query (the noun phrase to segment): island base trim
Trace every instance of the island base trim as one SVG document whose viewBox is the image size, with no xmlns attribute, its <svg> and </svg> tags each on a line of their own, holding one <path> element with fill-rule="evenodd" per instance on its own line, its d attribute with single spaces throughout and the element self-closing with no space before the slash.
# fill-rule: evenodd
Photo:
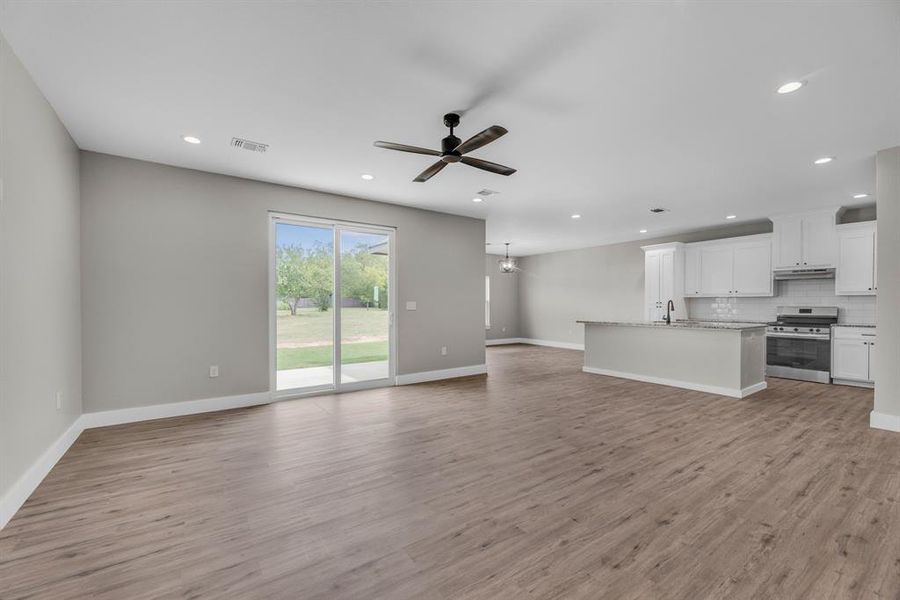
<svg viewBox="0 0 900 600">
<path fill-rule="evenodd" d="M 870 428 L 878 429 L 895 432 L 900 432 L 900 416 L 891 414 L 878 412 L 874 410 L 870 412 Z"/>
<path fill-rule="evenodd" d="M 583 372 L 639 381 L 646 383 L 657 384 L 726 396 L 736 398 L 744 398 L 767 388 L 767 383 L 763 381 L 744 388 L 732 388 L 694 383 L 671 379 L 624 372 L 593 367 L 583 366 Z"/>
</svg>

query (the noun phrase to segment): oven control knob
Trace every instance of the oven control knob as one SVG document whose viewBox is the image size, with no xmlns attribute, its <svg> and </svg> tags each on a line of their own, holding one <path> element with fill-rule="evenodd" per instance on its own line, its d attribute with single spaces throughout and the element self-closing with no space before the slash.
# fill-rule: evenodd
<svg viewBox="0 0 900 600">
<path fill-rule="evenodd" d="M 796 332 L 797 332 L 800 330 L 797 328 L 792 329 Z"/>
<path fill-rule="evenodd" d="M 821 329 L 820 328 L 816 328 L 815 331 L 816 333 L 817 331 L 817 333 L 821 331 Z"/>
</svg>

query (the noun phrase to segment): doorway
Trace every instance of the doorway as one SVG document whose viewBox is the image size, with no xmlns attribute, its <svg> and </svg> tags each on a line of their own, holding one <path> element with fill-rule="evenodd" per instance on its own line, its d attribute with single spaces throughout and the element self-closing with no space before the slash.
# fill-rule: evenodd
<svg viewBox="0 0 900 600">
<path fill-rule="evenodd" d="M 393 384 L 395 371 L 394 296 L 395 291 L 393 258 L 394 230 L 390 228 L 277 214 L 271 214 L 270 288 L 271 388 L 279 398 L 329 391 L 343 391 Z"/>
</svg>

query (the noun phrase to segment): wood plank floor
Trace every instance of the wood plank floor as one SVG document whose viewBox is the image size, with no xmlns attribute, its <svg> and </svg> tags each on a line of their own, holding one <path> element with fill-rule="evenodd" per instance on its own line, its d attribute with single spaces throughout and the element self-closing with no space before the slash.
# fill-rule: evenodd
<svg viewBox="0 0 900 600">
<path fill-rule="evenodd" d="M 0 598 L 67 598 L 504 599 L 703 599 L 900 598 L 900 435 L 868 429 L 872 391 L 772 379 L 770 389 L 745 401 L 580 373 L 580 352 L 523 346 L 489 348 L 489 376 L 285 402 L 275 405 L 85 431 L 0 536 Z"/>
</svg>

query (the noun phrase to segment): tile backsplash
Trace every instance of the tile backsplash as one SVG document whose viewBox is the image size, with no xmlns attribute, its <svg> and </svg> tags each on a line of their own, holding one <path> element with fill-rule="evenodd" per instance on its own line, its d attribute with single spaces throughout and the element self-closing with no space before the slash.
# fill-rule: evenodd
<svg viewBox="0 0 900 600">
<path fill-rule="evenodd" d="M 778 306 L 808 305 L 813 306 L 839 306 L 839 322 L 857 324 L 875 324 L 875 296 L 835 296 L 835 279 L 810 279 L 808 280 L 790 280 L 774 281 L 775 293 L 774 297 L 752 298 L 747 297 L 731 298 L 687 298 L 687 305 L 690 319 L 703 320 L 726 320 L 771 321 L 775 319 Z"/>
</svg>

